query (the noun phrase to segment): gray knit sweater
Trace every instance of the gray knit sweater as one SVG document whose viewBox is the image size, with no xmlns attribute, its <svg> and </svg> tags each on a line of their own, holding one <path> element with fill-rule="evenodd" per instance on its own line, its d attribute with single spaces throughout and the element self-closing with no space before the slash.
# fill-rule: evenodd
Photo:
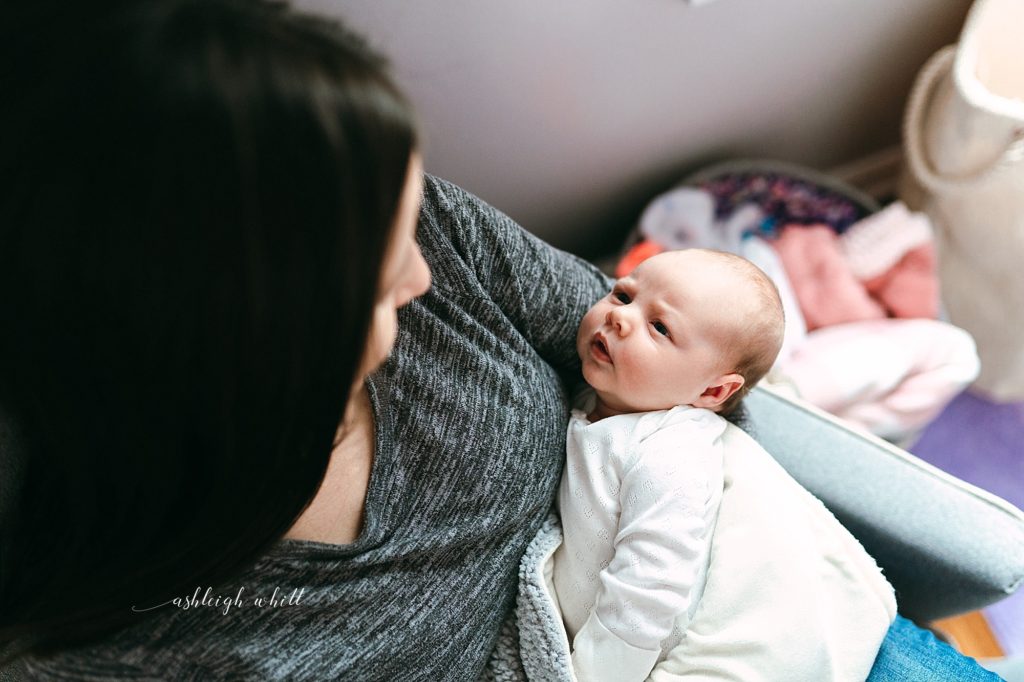
<svg viewBox="0 0 1024 682">
<path fill-rule="evenodd" d="M 354 544 L 342 546 L 303 541 L 283 541 L 230 585 L 213 589 L 207 602 L 221 595 L 221 605 L 162 606 L 105 644 L 30 665 L 30 678 L 79 680 L 144 679 L 473 680 L 491 675 L 488 664 L 504 622 L 506 644 L 516 595 L 520 557 L 548 514 L 561 473 L 569 398 L 563 379 L 579 377 L 574 337 L 583 312 L 607 290 L 610 282 L 589 265 L 534 238 L 496 210 L 447 182 L 427 177 L 418 238 L 434 276 L 432 290 L 400 311 L 398 343 L 389 360 L 368 382 L 376 420 L 376 454 L 367 496 L 364 531 Z M 273 595 L 276 588 L 284 606 L 258 608 L 252 600 Z M 242 588 L 241 605 L 224 605 Z"/>
</svg>

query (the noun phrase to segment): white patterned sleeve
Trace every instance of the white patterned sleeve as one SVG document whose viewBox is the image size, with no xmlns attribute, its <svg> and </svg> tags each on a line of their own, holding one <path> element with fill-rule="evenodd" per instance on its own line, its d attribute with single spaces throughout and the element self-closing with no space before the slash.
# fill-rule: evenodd
<svg viewBox="0 0 1024 682">
<path fill-rule="evenodd" d="M 573 642 L 573 666 L 579 681 L 610 680 L 621 682 L 646 679 L 661 652 L 660 645 L 690 606 L 702 559 L 706 557 L 720 494 L 722 482 L 721 421 L 697 420 L 674 425 L 641 442 L 641 450 L 629 459 L 633 464 L 624 472 L 620 492 L 621 514 L 611 562 L 600 573 L 595 605 Z"/>
</svg>

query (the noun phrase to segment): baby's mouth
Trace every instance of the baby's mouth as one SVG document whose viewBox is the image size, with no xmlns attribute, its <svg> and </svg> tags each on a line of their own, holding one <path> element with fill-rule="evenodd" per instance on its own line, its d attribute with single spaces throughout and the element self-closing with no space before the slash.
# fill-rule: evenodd
<svg viewBox="0 0 1024 682">
<path fill-rule="evenodd" d="M 612 360 L 606 341 L 600 334 L 596 334 L 593 339 L 591 345 L 593 355 L 599 360 L 612 364 Z"/>
</svg>

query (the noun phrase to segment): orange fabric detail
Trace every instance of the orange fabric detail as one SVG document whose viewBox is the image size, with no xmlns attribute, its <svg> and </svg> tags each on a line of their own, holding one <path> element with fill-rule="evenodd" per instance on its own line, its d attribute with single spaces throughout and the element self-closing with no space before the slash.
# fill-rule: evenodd
<svg viewBox="0 0 1024 682">
<path fill-rule="evenodd" d="M 643 261 L 653 256 L 666 251 L 664 247 L 650 240 L 644 240 L 631 247 L 618 263 L 615 270 L 615 277 L 625 277 Z"/>
</svg>

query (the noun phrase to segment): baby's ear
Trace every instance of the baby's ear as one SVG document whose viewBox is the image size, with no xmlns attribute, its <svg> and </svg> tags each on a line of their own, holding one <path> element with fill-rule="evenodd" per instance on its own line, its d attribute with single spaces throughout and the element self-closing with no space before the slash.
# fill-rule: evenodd
<svg viewBox="0 0 1024 682">
<path fill-rule="evenodd" d="M 744 385 L 745 381 L 744 376 L 734 373 L 719 376 L 712 384 L 707 387 L 704 391 L 692 405 L 713 410 L 726 401 Z"/>
</svg>

